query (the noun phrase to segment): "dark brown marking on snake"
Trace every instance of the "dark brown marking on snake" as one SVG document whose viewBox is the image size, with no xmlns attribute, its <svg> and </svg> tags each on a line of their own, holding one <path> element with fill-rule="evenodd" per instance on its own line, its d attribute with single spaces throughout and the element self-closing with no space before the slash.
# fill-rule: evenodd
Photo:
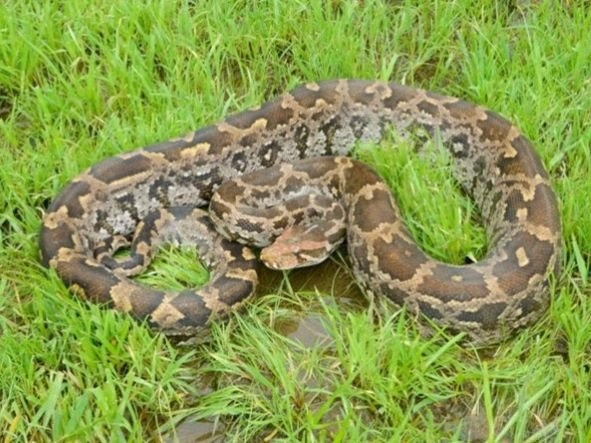
<svg viewBox="0 0 591 443">
<path fill-rule="evenodd" d="M 335 98 L 336 96 L 332 90 L 330 94 L 323 94 L 323 88 L 316 90 L 309 89 L 307 85 L 292 92 L 291 95 L 295 101 L 301 107 L 312 111 L 317 109 L 317 104 L 318 100 L 331 104 L 335 102 Z"/>
<path fill-rule="evenodd" d="M 408 298 L 409 295 L 408 292 L 400 289 L 398 287 L 392 286 L 386 283 L 381 283 L 379 286 L 379 293 L 383 294 L 389 299 L 397 306 L 404 306 L 405 302 Z M 424 314 L 431 318 L 437 318 L 440 316 L 439 312 L 435 311 L 436 312 L 435 317 L 430 316 L 426 311 Z M 370 290 L 368 287 L 366 290 Z M 424 311 L 421 309 L 422 313 Z"/>
<path fill-rule="evenodd" d="M 505 291 L 513 291 L 520 292 L 526 290 L 532 277 L 536 275 L 542 275 L 553 255 L 554 251 L 553 244 L 547 241 L 540 241 L 533 235 L 526 232 L 522 232 L 515 235 L 511 241 L 503 247 L 507 251 L 508 257 L 506 260 L 496 262 L 492 267 L 494 275 L 502 275 L 506 277 L 499 279 L 499 286 Z M 527 264 L 523 266 L 519 266 L 515 259 L 518 254 L 518 249 L 524 247 L 529 260 Z"/>
<path fill-rule="evenodd" d="M 515 150 L 516 154 L 512 156 L 500 156 L 496 162 L 496 166 L 503 171 L 505 175 L 512 175 L 521 173 L 529 177 L 532 177 L 536 174 L 545 179 L 549 177 L 544 169 L 539 157 L 532 149 L 531 144 L 521 135 L 512 140 L 511 147 Z"/>
<path fill-rule="evenodd" d="M 266 126 L 267 130 L 275 130 L 286 125 L 286 122 L 288 122 L 295 117 L 295 112 L 292 108 L 284 107 L 279 104 L 274 103 L 272 106 L 264 107 L 258 112 L 265 118 L 267 122 Z"/>
<path fill-rule="evenodd" d="M 456 300 L 464 301 L 474 299 L 482 299 L 489 295 L 489 291 L 485 285 L 483 275 L 475 270 L 465 267 L 461 268 L 457 267 L 449 267 L 436 267 L 432 270 L 432 274 L 424 277 L 423 281 L 419 286 L 419 291 L 424 291 L 425 288 L 429 288 L 430 295 L 441 300 L 445 303 L 455 299 Z M 433 282 L 440 282 L 435 287 L 433 287 Z"/>
<path fill-rule="evenodd" d="M 443 314 L 436 307 L 425 302 L 419 300 L 417 303 L 420 311 L 429 318 L 435 320 L 439 320 L 443 318 Z M 402 297 L 396 297 L 402 300 L 408 295 L 406 294 Z"/>
<path fill-rule="evenodd" d="M 479 119 L 474 122 L 481 134 L 480 140 L 485 143 L 494 140 L 506 140 L 509 133 L 513 128 L 512 124 L 492 111 L 486 110 L 484 112 L 486 118 Z"/>
<path fill-rule="evenodd" d="M 59 256 L 60 250 L 64 249 L 69 250 L 73 250 L 77 245 L 77 243 L 72 235 L 72 231 L 71 227 L 64 223 L 60 223 L 57 227 L 50 229 L 46 228 L 45 247 L 47 252 L 45 256 L 42 257 L 42 262 L 44 266 L 49 266 L 51 260 Z"/>
<path fill-rule="evenodd" d="M 212 315 L 212 310 L 207 307 L 203 299 L 192 290 L 183 290 L 176 295 L 169 303 L 181 313 L 190 311 L 192 315 L 183 317 L 182 319 L 178 320 L 183 328 L 191 329 L 195 329 L 207 323 Z"/>
<path fill-rule="evenodd" d="M 158 201 L 162 206 L 166 207 L 170 206 L 170 202 L 168 198 L 168 191 L 170 187 L 174 185 L 172 181 L 163 177 L 158 177 L 153 181 L 153 185 L 149 187 L 148 196 L 150 199 Z"/>
<path fill-rule="evenodd" d="M 429 115 L 439 115 L 440 109 L 437 105 L 431 102 L 424 101 L 417 103 L 417 109 L 420 111 L 425 113 Z"/>
<path fill-rule="evenodd" d="M 485 303 L 476 310 L 474 311 L 463 311 L 458 314 L 458 320 L 467 323 L 472 323 L 479 324 L 485 330 L 493 330 L 499 327 L 497 318 L 502 315 L 506 309 L 506 303 L 499 302 L 497 303 Z"/>
<path fill-rule="evenodd" d="M 380 238 L 376 238 L 373 242 L 373 253 L 376 255 L 379 266 L 382 271 L 390 275 L 393 280 L 406 281 L 413 279 L 418 269 L 425 263 L 425 259 L 421 254 L 417 254 L 417 250 L 416 245 L 408 243 L 400 237 L 396 237 L 391 243 Z M 391 253 L 396 250 L 396 253 Z"/>
<path fill-rule="evenodd" d="M 298 154 L 298 158 L 305 158 L 306 152 L 308 148 L 307 142 L 310 132 L 309 128 L 303 125 L 298 125 L 295 129 L 293 135 L 293 139 L 295 143 Z"/>
<path fill-rule="evenodd" d="M 383 100 L 384 105 L 386 108 L 396 110 L 400 108 L 405 109 L 407 103 L 415 98 L 417 94 L 417 91 L 411 88 L 405 86 L 399 85 L 395 88 L 395 92 L 391 94 Z M 403 112 L 409 112 L 404 110 Z"/>
<path fill-rule="evenodd" d="M 389 196 L 382 190 L 374 190 L 371 198 L 367 198 L 361 197 L 355 204 L 351 217 L 361 226 L 363 231 L 367 232 L 371 232 L 378 228 L 381 224 L 391 224 L 394 220 L 390 212 L 386 212 L 380 211 L 380 209 L 389 208 L 391 204 Z"/>
<path fill-rule="evenodd" d="M 52 202 L 48 208 L 48 214 L 58 210 L 62 207 L 67 208 L 68 213 L 68 217 L 76 219 L 85 215 L 85 208 L 81 205 L 80 197 L 88 195 L 92 189 L 88 182 L 80 181 L 76 181 L 71 184 L 62 194 Z"/>
<path fill-rule="evenodd" d="M 265 143 L 262 147 L 261 152 L 261 166 L 265 168 L 269 167 L 276 163 L 279 156 L 281 150 L 281 146 L 278 142 L 274 141 L 270 141 Z"/>
<path fill-rule="evenodd" d="M 148 153 L 161 154 L 165 160 L 169 162 L 173 162 L 177 161 L 181 158 L 181 154 L 187 147 L 193 145 L 185 140 L 178 140 L 174 140 L 166 141 L 150 145 L 141 149 Z"/>
<path fill-rule="evenodd" d="M 247 159 L 245 153 L 241 152 L 238 152 L 231 160 L 231 164 L 234 169 L 241 172 L 244 172 L 247 166 Z"/>
<path fill-rule="evenodd" d="M 125 179 L 131 176 L 149 171 L 153 163 L 147 158 L 142 156 L 125 159 L 118 157 L 114 157 L 104 160 L 91 168 L 89 174 L 97 177 L 106 184 L 110 184 L 119 180 Z"/>
</svg>

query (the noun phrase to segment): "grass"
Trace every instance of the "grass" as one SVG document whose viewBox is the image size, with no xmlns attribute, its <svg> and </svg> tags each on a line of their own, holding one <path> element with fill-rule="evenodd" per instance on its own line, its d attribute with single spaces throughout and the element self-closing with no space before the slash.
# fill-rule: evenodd
<svg viewBox="0 0 591 443">
<path fill-rule="evenodd" d="M 591 241 L 591 181 L 588 174 L 591 161 L 591 12 L 587 1 L 501 2 L 321 1 L 299 2 L 184 1 L 38 2 L 22 0 L 0 4 L 0 190 L 0 422 L 0 442 L 48 441 L 191 441 L 185 433 L 192 423 L 228 441 L 589 441 L 591 416 L 590 372 L 591 312 L 589 281 Z M 276 282 L 249 306 L 225 322 L 214 323 L 207 342 L 179 347 L 120 314 L 72 298 L 55 274 L 39 265 L 37 241 L 42 211 L 61 188 L 81 170 L 110 155 L 178 135 L 259 103 L 304 81 L 336 77 L 389 79 L 466 98 L 489 107 L 516 121 L 537 147 L 553 179 L 560 202 L 564 238 L 563 273 L 555 283 L 552 307 L 542 320 L 496 348 L 480 352 L 443 333 L 425 339 L 418 322 L 388 304 L 374 309 L 337 286 L 347 273 L 337 256 L 325 289 L 316 291 L 312 282 L 302 290 L 293 281 L 300 273 L 270 277 Z M 455 262 L 480 253 L 483 242 L 478 226 L 466 225 L 473 212 L 444 174 L 402 151 L 391 160 L 411 166 L 386 166 L 411 227 L 429 253 Z M 182 269 L 176 280 L 193 280 L 189 255 L 161 254 L 153 284 L 174 285 L 159 269 Z M 310 346 L 289 332 L 312 318 L 318 319 L 320 339 Z M 386 163 L 382 156 L 371 156 L 376 163 Z"/>
<path fill-rule="evenodd" d="M 453 170 L 451 155 L 435 140 L 425 146 L 421 146 L 421 154 L 417 155 L 414 144 L 392 134 L 376 146 L 363 146 L 357 149 L 356 153 L 362 160 L 376 168 L 395 192 L 396 200 L 414 237 L 426 252 L 434 258 L 456 264 L 465 264 L 467 259 L 475 261 L 483 257 L 487 247 L 486 233 L 484 227 L 476 223 L 479 219 L 477 208 L 452 178 Z M 397 147 L 393 152 L 392 146 Z"/>
</svg>

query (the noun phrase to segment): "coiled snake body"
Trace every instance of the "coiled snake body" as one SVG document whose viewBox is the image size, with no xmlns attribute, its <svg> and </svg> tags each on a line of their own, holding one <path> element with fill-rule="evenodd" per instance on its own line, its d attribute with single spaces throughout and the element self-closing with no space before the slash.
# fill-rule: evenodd
<svg viewBox="0 0 591 443">
<path fill-rule="evenodd" d="M 234 179 L 220 189 L 211 205 L 216 223 L 233 223 L 237 228 L 217 227 L 234 240 L 241 231 L 279 233 L 295 221 L 315 217 L 315 210 L 300 206 L 302 199 L 337 213 L 342 223 L 337 229 L 322 228 L 326 235 L 346 236 L 354 274 L 369 295 L 384 296 L 453 330 L 465 331 L 475 343 L 492 343 L 539 318 L 549 304 L 548 282 L 559 266 L 560 228 L 556 199 L 543 165 L 526 138 L 511 123 L 487 109 L 454 98 L 393 84 L 361 80 L 339 80 L 305 85 L 255 109 L 245 111 L 183 137 L 148 146 L 104 160 L 73 180 L 52 203 L 44 216 L 40 245 L 43 264 L 54 267 L 65 283 L 91 300 L 108 304 L 168 333 L 192 333 L 203 327 L 211 318 L 239 305 L 253 293 L 256 283 L 256 258 L 249 248 L 214 235 L 214 223 L 198 208 L 208 204 L 222 183 Z M 453 158 L 455 178 L 477 203 L 489 236 L 490 250 L 480 262 L 463 266 L 448 265 L 429 258 L 416 246 L 399 219 L 391 195 L 376 173 L 345 157 L 357 142 L 379 142 L 391 128 L 404 137 L 419 131 L 438 136 Z M 202 289 L 171 292 L 145 287 L 129 279 L 147 266 L 156 244 L 163 242 L 196 244 L 207 265 L 213 267 L 211 282 Z M 258 224 L 234 210 L 241 205 L 273 205 L 287 206 L 288 214 L 275 212 L 258 218 L 271 224 Z M 114 252 L 131 242 L 131 254 L 126 258 L 114 258 Z M 297 206 L 281 200 L 294 189 Z M 265 168 L 271 168 L 252 177 L 243 175 Z M 301 190 L 310 190 L 312 197 L 302 195 Z"/>
</svg>

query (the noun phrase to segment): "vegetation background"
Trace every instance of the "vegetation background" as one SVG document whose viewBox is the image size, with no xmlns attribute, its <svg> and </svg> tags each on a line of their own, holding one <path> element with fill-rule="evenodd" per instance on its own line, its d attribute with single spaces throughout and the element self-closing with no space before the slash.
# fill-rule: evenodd
<svg viewBox="0 0 591 443">
<path fill-rule="evenodd" d="M 590 322 L 591 181 L 588 177 L 591 153 L 591 5 L 586 1 L 299 1 L 178 0 L 44 1 L 18 0 L 0 3 L 0 442 L 139 441 L 269 441 L 591 441 Z M 37 239 L 43 211 L 63 186 L 86 167 L 113 154 L 182 134 L 261 102 L 306 81 L 337 77 L 378 78 L 435 90 L 486 105 L 516 122 L 533 141 L 551 174 L 560 202 L 564 237 L 563 272 L 553 289 L 551 310 L 537 324 L 494 349 L 479 351 L 443 333 L 429 339 L 420 336 L 416 321 L 387 305 L 375 316 L 349 283 L 345 262 L 338 258 L 320 271 L 268 276 L 260 298 L 227 321 L 214 324 L 207 342 L 181 347 L 114 312 L 91 306 L 71 296 L 55 274 L 39 265 Z M 409 222 L 425 248 L 441 257 L 464 256 L 481 247 L 481 236 L 464 221 L 470 215 L 448 177 L 403 156 L 380 170 L 393 181 Z M 178 285 L 204 278 L 190 255 L 163 251 L 147 279 L 151 284 Z M 316 284 L 307 280 L 316 273 L 326 276 Z"/>
</svg>

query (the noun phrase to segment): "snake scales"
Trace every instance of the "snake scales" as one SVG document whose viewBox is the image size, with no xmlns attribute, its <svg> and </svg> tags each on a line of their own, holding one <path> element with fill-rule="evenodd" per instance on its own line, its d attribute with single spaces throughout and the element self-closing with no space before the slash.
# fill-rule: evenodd
<svg viewBox="0 0 591 443">
<path fill-rule="evenodd" d="M 255 291 L 257 260 L 249 248 L 215 234 L 212 222 L 199 207 L 206 206 L 221 183 L 231 180 L 215 196 L 216 221 L 235 221 L 237 229 L 219 228 L 234 239 L 238 230 L 259 232 L 287 228 L 289 220 L 314 218 L 314 209 L 292 208 L 298 215 L 263 215 L 272 224 L 262 227 L 243 218 L 244 214 L 231 212 L 240 204 L 269 206 L 272 194 L 279 203 L 289 189 L 313 189 L 313 197 L 294 195 L 299 204 L 304 198 L 338 213 L 346 228 L 347 244 L 355 276 L 367 294 L 385 296 L 414 313 L 421 313 L 444 327 L 466 332 L 475 343 L 493 343 L 539 318 L 549 304 L 549 279 L 559 268 L 560 228 L 556 199 L 544 167 L 527 139 L 509 122 L 489 110 L 461 100 L 394 84 L 361 80 L 339 80 L 305 85 L 252 110 L 245 111 L 185 136 L 124 153 L 98 163 L 72 181 L 50 205 L 44 217 L 40 240 L 42 262 L 54 269 L 70 288 L 88 299 L 113 306 L 169 334 L 197 332 L 214 317 L 240 305 Z M 379 142 L 390 129 L 404 137 L 421 131 L 439 138 L 452 155 L 455 178 L 478 205 L 489 237 L 490 250 L 482 260 L 466 266 L 447 265 L 429 258 L 414 243 L 401 222 L 388 191 L 375 172 L 344 157 L 319 157 L 348 154 L 357 142 Z M 171 292 L 143 286 L 129 278 L 147 267 L 156 245 L 163 242 L 194 244 L 212 273 L 211 280 L 204 288 Z M 129 256 L 116 259 L 115 251 L 129 245 Z M 343 235 L 343 228 L 324 228 L 328 236 Z M 271 169 L 244 180 L 244 175 L 263 168 Z"/>
</svg>

